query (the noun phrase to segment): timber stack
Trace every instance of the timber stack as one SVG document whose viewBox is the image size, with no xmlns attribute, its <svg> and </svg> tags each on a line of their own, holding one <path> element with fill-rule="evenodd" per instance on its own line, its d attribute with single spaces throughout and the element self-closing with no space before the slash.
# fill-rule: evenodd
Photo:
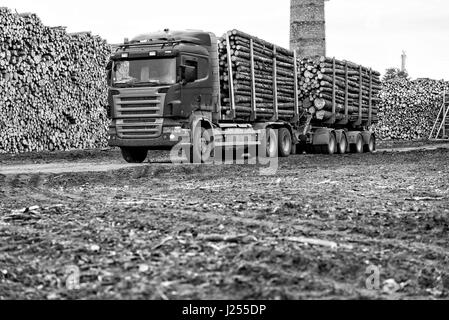
<svg viewBox="0 0 449 320">
<path fill-rule="evenodd" d="M 275 104 L 279 119 L 289 119 L 294 116 L 295 98 L 295 58 L 293 52 L 276 46 L 259 38 L 251 36 L 240 31 L 234 30 L 229 32 L 220 39 L 219 46 L 221 91 L 222 95 L 222 104 L 224 112 L 230 112 L 231 96 L 229 91 L 233 90 L 237 116 L 249 117 L 254 103 L 256 105 L 257 117 L 270 118 L 275 114 Z M 230 81 L 230 65 L 232 69 L 233 81 Z"/>
<path fill-rule="evenodd" d="M 316 120 L 327 121 L 333 117 L 340 121 L 356 122 L 370 126 L 378 121 L 379 100 L 379 96 L 381 89 L 380 73 L 348 61 L 342 61 L 331 58 L 323 57 L 313 59 L 303 59 L 299 64 L 299 73 L 300 77 L 299 84 L 299 99 L 311 102 L 308 109 L 309 114 L 315 115 Z"/>
<path fill-rule="evenodd" d="M 380 73 L 347 61 L 341 61 L 325 57 L 299 60 L 293 52 L 267 42 L 234 29 L 221 38 L 219 44 L 221 92 L 223 109 L 226 114 L 232 112 L 232 99 L 235 106 L 236 116 L 246 118 L 273 118 L 284 120 L 296 120 L 302 116 L 309 116 L 312 123 L 347 126 L 349 124 L 356 126 L 370 126 L 378 121 L 378 109 L 379 95 L 381 88 Z"/>
<path fill-rule="evenodd" d="M 379 112 L 380 122 L 373 129 L 379 139 L 386 140 L 421 140 L 428 139 L 442 104 L 444 91 L 449 92 L 449 82 L 426 79 L 409 80 L 401 78 L 383 82 Z"/>
<path fill-rule="evenodd" d="M 35 14 L 16 14 L 5 8 L 0 8 L 0 152 L 15 153 L 37 151 L 46 151 L 92 148 L 106 146 L 108 122 L 107 115 L 107 86 L 105 76 L 105 68 L 110 55 L 110 48 L 105 41 L 88 33 L 68 34 L 63 27 L 52 28 L 44 26 Z"/>
</svg>

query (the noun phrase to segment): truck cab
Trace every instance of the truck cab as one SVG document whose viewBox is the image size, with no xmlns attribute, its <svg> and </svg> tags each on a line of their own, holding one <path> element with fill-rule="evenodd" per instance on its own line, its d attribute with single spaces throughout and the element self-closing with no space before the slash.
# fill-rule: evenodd
<svg viewBox="0 0 449 320">
<path fill-rule="evenodd" d="M 188 133 L 196 123 L 204 121 L 210 124 L 220 115 L 220 96 L 217 39 L 214 34 L 200 31 L 166 31 L 141 35 L 119 46 L 107 66 L 109 88 L 108 97 L 109 107 L 108 114 L 111 119 L 109 134 L 109 146 L 121 148 L 124 159 L 132 163 L 137 163 L 145 160 L 148 150 L 161 150 L 173 148 L 179 141 L 177 136 L 184 131 Z M 176 131 L 178 135 L 172 135 Z"/>
</svg>

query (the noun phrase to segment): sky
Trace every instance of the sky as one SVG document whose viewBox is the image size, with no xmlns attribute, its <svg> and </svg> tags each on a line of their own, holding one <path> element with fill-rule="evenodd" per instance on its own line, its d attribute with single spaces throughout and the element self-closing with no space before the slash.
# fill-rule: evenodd
<svg viewBox="0 0 449 320">
<path fill-rule="evenodd" d="M 220 0 L 171 0 L 167 1 L 143 0 L 110 0 L 106 1 L 84 0 L 69 1 L 47 0 L 0 0 L 0 7 L 5 6 L 20 12 L 32 12 L 37 14 L 47 26 L 66 26 L 69 32 L 91 31 L 106 39 L 111 43 L 121 43 L 125 37 L 131 38 L 142 33 L 162 30 L 166 28 L 173 30 L 198 29 L 213 32 L 219 36 L 231 29 L 239 29 L 284 47 L 289 48 L 290 0 Z M 449 1 L 445 0 L 330 0 L 326 5 L 327 43 L 327 56 L 349 60 L 375 69 L 382 72 L 389 67 L 400 67 L 402 51 L 406 51 L 408 58 L 406 67 L 413 78 L 424 77 L 449 80 Z"/>
</svg>

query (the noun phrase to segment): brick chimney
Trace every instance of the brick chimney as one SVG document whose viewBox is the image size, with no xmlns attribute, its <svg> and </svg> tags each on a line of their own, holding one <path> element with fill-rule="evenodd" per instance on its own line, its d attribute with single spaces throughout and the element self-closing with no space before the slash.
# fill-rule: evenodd
<svg viewBox="0 0 449 320">
<path fill-rule="evenodd" d="M 325 1 L 329 0 L 291 0 L 291 21 L 290 44 L 290 49 L 296 51 L 299 57 L 303 57 L 326 56 L 325 12 Z"/>
</svg>

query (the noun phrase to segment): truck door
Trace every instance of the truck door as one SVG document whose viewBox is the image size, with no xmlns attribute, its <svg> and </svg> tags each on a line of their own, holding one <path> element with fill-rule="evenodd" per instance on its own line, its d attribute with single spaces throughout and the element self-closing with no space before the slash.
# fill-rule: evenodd
<svg viewBox="0 0 449 320">
<path fill-rule="evenodd" d="M 181 58 L 181 64 L 187 66 L 194 67 L 196 71 L 196 81 L 183 85 L 181 91 L 182 100 L 184 109 L 187 116 L 196 111 L 212 111 L 212 89 L 209 77 L 209 58 L 186 55 Z"/>
</svg>

